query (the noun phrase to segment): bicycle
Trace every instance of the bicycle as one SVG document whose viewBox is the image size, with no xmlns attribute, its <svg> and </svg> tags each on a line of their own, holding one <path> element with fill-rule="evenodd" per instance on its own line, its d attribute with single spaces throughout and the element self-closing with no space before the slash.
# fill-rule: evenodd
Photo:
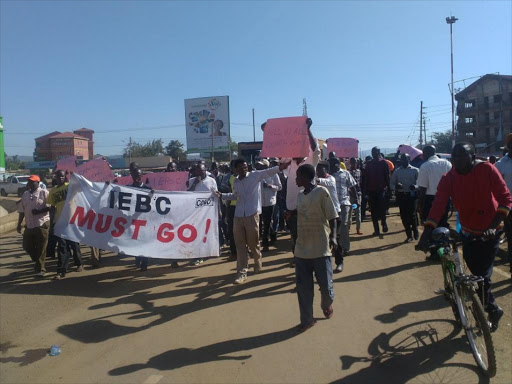
<svg viewBox="0 0 512 384">
<path fill-rule="evenodd" d="M 445 297 L 450 303 L 458 328 L 464 328 L 473 356 L 478 366 L 487 377 L 494 377 L 496 373 L 496 360 L 489 322 L 487 320 L 483 305 L 483 277 L 465 274 L 463 265 L 460 259 L 458 248 L 460 242 L 450 238 L 450 230 L 441 226 L 433 230 L 432 237 L 434 242 L 429 248 L 435 250 L 441 259 L 445 290 L 443 292 Z M 479 282 L 482 290 L 481 301 L 477 293 Z"/>
</svg>

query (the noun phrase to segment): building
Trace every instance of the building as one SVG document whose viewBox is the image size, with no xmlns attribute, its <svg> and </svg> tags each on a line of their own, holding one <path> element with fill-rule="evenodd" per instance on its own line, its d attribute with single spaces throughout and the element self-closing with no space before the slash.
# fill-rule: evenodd
<svg viewBox="0 0 512 384">
<path fill-rule="evenodd" d="M 73 132 L 63 132 L 55 131 L 46 135 L 36 138 L 35 143 L 34 159 L 36 162 L 47 161 L 56 161 L 64 157 L 75 156 L 80 160 L 86 160 L 93 159 L 94 149 L 93 135 L 94 131 L 86 128 L 82 128 Z"/>
<path fill-rule="evenodd" d="M 457 142 L 464 141 L 471 142 L 475 147 L 478 154 L 484 156 L 494 154 L 501 154 L 501 149 L 504 137 L 512 131 L 512 75 L 486 74 L 455 95 L 457 103 Z"/>
</svg>

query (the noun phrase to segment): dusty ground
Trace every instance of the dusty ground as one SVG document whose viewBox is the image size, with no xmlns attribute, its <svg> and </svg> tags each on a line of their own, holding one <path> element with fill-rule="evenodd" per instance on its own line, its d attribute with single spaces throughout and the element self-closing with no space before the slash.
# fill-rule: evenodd
<svg viewBox="0 0 512 384">
<path fill-rule="evenodd" d="M 326 383 L 484 383 L 488 381 L 479 374 L 464 335 L 455 331 L 451 312 L 443 298 L 433 292 L 442 285 L 440 265 L 424 262 L 424 255 L 414 251 L 414 244 L 403 244 L 404 234 L 395 208 L 389 220 L 390 232 L 382 240 L 368 236 L 372 231 L 368 222 L 363 224 L 363 236 L 352 235 L 352 253 L 346 260 L 344 273 L 334 276 L 336 296 L 334 318 L 323 320 L 317 293 L 315 302 L 316 326 L 300 335 L 293 329 L 299 322 L 297 298 L 294 292 L 294 270 L 289 267 L 288 236 L 279 237 L 277 248 L 265 256 L 264 271 L 241 286 L 234 286 L 234 263 L 228 263 L 224 257 L 208 261 L 198 267 L 186 266 L 176 270 L 170 268 L 168 262 L 156 261 L 145 274 L 134 269 L 132 259 L 106 254 L 102 268 L 69 273 L 64 281 L 38 280 L 32 276 L 32 264 L 20 247 L 20 236 L 16 234 L 0 238 L 0 383 Z M 499 329 L 493 336 L 498 362 L 498 374 L 490 383 L 512 383 L 512 290 L 508 262 L 498 257 L 494 277 L 494 291 L 498 301 L 506 312 Z M 47 355 L 48 349 L 54 344 L 61 345 L 62 353 L 54 358 Z M 51 261 L 49 271 L 55 271 L 55 261 Z"/>
</svg>

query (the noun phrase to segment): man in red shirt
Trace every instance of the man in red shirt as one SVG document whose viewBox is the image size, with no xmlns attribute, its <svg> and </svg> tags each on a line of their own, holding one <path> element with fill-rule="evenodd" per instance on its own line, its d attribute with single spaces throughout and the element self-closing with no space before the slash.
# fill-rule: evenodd
<svg viewBox="0 0 512 384">
<path fill-rule="evenodd" d="M 372 155 L 373 159 L 366 165 L 365 189 L 368 194 L 368 201 L 370 205 L 371 216 L 374 228 L 374 235 L 381 237 L 379 225 L 379 219 L 381 222 L 382 228 L 382 232 L 387 233 L 388 231 L 388 227 L 386 221 L 386 199 L 390 189 L 390 181 L 388 164 L 381 155 L 379 146 L 372 148 Z"/>
<path fill-rule="evenodd" d="M 441 178 L 433 204 L 425 224 L 425 229 L 418 244 L 419 248 L 424 250 L 428 249 L 431 232 L 436 228 L 444 213 L 449 197 L 453 203 L 459 214 L 463 238 L 463 256 L 472 274 L 484 277 L 484 299 L 485 309 L 488 313 L 492 331 L 496 331 L 500 319 L 503 315 L 503 311 L 496 303 L 491 290 L 491 279 L 494 260 L 499 248 L 499 237 L 495 234 L 502 229 L 502 222 L 509 212 L 512 205 L 512 198 L 504 181 L 497 169 L 488 162 L 475 162 L 474 147 L 468 143 L 457 143 L 452 150 L 452 158 L 453 168 Z M 475 240 L 475 236 L 482 239 Z"/>
</svg>

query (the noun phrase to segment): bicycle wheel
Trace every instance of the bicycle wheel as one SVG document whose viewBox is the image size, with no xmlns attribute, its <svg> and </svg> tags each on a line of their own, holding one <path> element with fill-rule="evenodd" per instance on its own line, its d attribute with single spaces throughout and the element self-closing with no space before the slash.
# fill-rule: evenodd
<svg viewBox="0 0 512 384">
<path fill-rule="evenodd" d="M 452 275 L 447 265 L 444 269 L 445 279 L 445 296 L 446 300 L 450 303 L 452 310 L 456 323 L 456 327 L 459 331 L 462 325 L 458 309 L 455 301 L 454 294 L 454 286 L 453 282 Z"/>
<path fill-rule="evenodd" d="M 496 366 L 495 353 L 489 326 L 483 307 L 475 291 L 467 285 L 463 285 L 461 289 L 461 296 L 464 313 L 460 315 L 465 317 L 467 322 L 466 333 L 475 361 L 484 374 L 489 377 L 494 377 L 496 373 Z"/>
</svg>

